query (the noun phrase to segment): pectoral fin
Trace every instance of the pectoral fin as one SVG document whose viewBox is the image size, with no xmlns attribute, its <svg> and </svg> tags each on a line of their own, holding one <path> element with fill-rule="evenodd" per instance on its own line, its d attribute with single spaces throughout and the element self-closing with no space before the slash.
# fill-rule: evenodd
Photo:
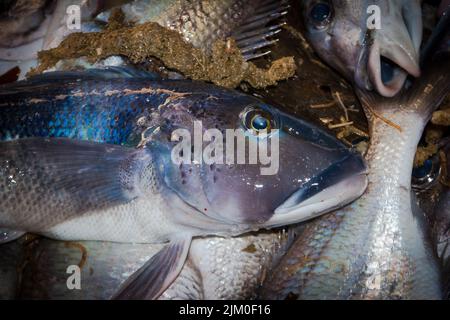
<svg viewBox="0 0 450 320">
<path fill-rule="evenodd" d="M 150 300 L 157 299 L 170 285 L 177 277 L 183 266 L 187 257 L 191 241 L 190 236 L 172 241 L 165 247 L 148 261 L 137 271 L 124 282 L 116 294 L 111 298 L 118 300 Z"/>
<path fill-rule="evenodd" d="M 28 138 L 5 142 L 0 142 L 0 181 L 10 188 L 0 190 L 0 194 L 3 198 L 0 202 L 0 212 L 7 217 L 14 217 L 15 224 L 14 229 L 32 232 L 39 232 L 64 221 L 91 212 L 127 203 L 141 195 L 138 183 L 141 168 L 150 162 L 148 153 L 144 150 L 139 150 L 122 146 L 75 140 L 63 138 Z"/>
</svg>

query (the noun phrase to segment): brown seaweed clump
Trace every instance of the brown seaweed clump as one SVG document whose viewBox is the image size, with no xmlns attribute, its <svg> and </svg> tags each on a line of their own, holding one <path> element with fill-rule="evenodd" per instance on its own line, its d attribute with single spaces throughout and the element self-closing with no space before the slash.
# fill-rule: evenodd
<svg viewBox="0 0 450 320">
<path fill-rule="evenodd" d="M 431 120 L 433 124 L 439 125 L 442 126 L 450 126 L 450 109 L 442 109 L 444 110 L 439 110 L 433 113 L 432 120 Z"/>
<path fill-rule="evenodd" d="M 242 82 L 246 82 L 255 88 L 263 88 L 274 85 L 279 81 L 292 77 L 295 73 L 296 66 L 293 57 L 284 57 L 272 62 L 268 69 L 262 69 L 251 63 L 244 60 L 240 51 L 232 39 L 225 41 L 217 41 L 213 46 L 211 55 L 207 55 L 202 49 L 195 48 L 184 40 L 178 32 L 165 28 L 154 22 L 149 22 L 137 26 L 111 27 L 100 32 L 90 33 L 74 33 L 68 36 L 58 47 L 37 53 L 40 63 L 38 67 L 30 71 L 29 75 L 38 74 L 56 65 L 58 61 L 65 59 L 74 59 L 84 57 L 93 62 L 115 55 L 127 56 L 131 62 L 136 64 L 145 62 L 151 58 L 156 58 L 162 61 L 167 68 L 180 72 L 188 78 L 212 82 L 223 87 L 235 88 Z"/>
</svg>

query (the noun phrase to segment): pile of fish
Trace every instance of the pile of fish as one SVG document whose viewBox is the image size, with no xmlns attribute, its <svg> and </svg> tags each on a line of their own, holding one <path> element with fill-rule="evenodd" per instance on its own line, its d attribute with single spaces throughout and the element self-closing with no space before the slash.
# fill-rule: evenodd
<svg viewBox="0 0 450 320">
<path fill-rule="evenodd" d="M 19 67 L 19 80 L 37 63 L 37 51 L 57 46 L 72 31 L 65 19 L 69 5 L 81 7 L 81 32 L 90 32 L 107 28 L 108 17 L 120 7 L 128 24 L 153 21 L 181 33 L 185 40 L 207 52 L 214 40 L 234 37 L 246 60 L 269 56 L 288 10 L 299 9 L 307 40 L 322 59 L 353 84 L 371 128 L 369 148 L 364 155 L 343 143 L 325 129 L 287 113 L 253 95 L 197 81 L 169 79 L 136 68 L 119 56 L 94 64 L 84 61 L 85 70 L 67 71 L 65 65 L 41 75 L 0 85 L 0 299 L 49 299 L 441 299 L 449 296 L 450 162 L 433 161 L 413 170 L 414 155 L 430 117 L 450 91 L 450 53 L 448 28 L 437 27 L 428 40 L 434 51 L 421 56 L 422 40 L 421 0 L 376 1 L 384 26 L 379 30 L 369 28 L 365 20 L 371 1 L 300 1 L 298 6 L 284 0 L 222 1 L 192 0 L 155 0 L 113 1 L 106 6 L 104 1 L 7 1 L 0 16 L 0 74 Z M 196 149 L 182 150 L 181 156 L 195 161 L 173 162 L 173 150 L 178 146 L 175 132 L 186 132 L 192 137 L 208 135 L 213 128 L 217 138 L 228 130 L 241 130 L 249 141 L 266 142 L 266 154 L 279 159 L 276 174 L 263 175 L 258 164 L 196 161 Z M 430 179 L 429 171 L 437 172 L 432 179 L 440 187 L 439 202 L 430 210 L 420 209 L 410 178 Z M 450 159 L 450 143 L 445 139 L 441 144 L 441 159 Z M 232 158 L 239 157 L 237 138 L 233 137 Z M 278 156 L 267 145 L 279 147 Z M 443 10 L 442 22 L 450 12 Z"/>
</svg>

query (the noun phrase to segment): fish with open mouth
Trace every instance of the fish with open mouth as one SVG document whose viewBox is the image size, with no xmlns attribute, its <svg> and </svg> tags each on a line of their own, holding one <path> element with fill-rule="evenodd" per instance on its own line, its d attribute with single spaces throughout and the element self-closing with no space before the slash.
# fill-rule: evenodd
<svg viewBox="0 0 450 320">
<path fill-rule="evenodd" d="M 0 271 L 9 272 L 8 278 L 3 280 L 7 284 L 0 293 L 0 297 L 22 299 L 67 299 L 71 300 L 82 299 L 110 299 L 126 280 L 162 248 L 164 244 L 118 243 L 95 241 L 64 242 L 45 238 L 38 238 L 24 245 L 18 241 L 0 246 L 0 251 L 7 260 L 0 262 Z M 267 270 L 278 257 L 284 253 L 292 239 L 290 233 L 282 230 L 266 230 L 234 237 L 209 237 L 193 239 L 188 257 L 178 277 L 159 298 L 163 300 L 172 299 L 196 300 L 205 299 L 250 299 L 254 298 Z M 78 265 L 80 268 L 80 290 L 69 290 L 67 286 L 68 278 L 72 275 L 67 273 L 68 267 Z M 20 270 L 20 278 L 13 275 Z M 2 296 L 2 291 L 9 293 Z"/>
<path fill-rule="evenodd" d="M 307 220 L 353 201 L 363 193 L 367 182 L 365 165 L 362 157 L 325 132 L 301 120 L 280 112 L 250 96 L 199 82 L 157 80 L 119 68 L 68 73 L 56 72 L 0 87 L 0 159 L 1 185 L 0 224 L 4 241 L 11 241 L 23 232 L 31 232 L 62 240 L 95 240 L 144 243 L 170 243 L 144 265 L 124 286 L 117 298 L 157 298 L 177 276 L 186 258 L 192 237 L 211 235 L 236 235 L 254 230 L 275 227 Z M 250 140 L 263 128 L 271 128 L 270 134 L 256 139 L 269 143 L 279 141 L 279 169 L 274 175 L 261 175 L 260 165 L 184 163 L 172 162 L 172 149 L 179 144 L 171 139 L 176 129 L 184 129 L 193 135 L 197 121 L 201 121 L 204 130 L 211 128 L 221 131 L 228 129 L 242 129 Z"/>
<path fill-rule="evenodd" d="M 429 66 L 425 66 L 423 76 L 415 81 L 412 87 L 394 98 L 385 98 L 366 91 L 358 91 L 369 122 L 371 138 L 366 158 L 369 170 L 369 183 L 366 193 L 351 205 L 306 224 L 305 229 L 271 273 L 264 285 L 260 296 L 264 298 L 285 299 L 439 299 L 443 298 L 440 266 L 430 237 L 429 228 L 411 193 L 411 176 L 416 148 L 425 126 L 434 110 L 450 91 L 450 59 L 448 53 L 442 51 Z"/>
<path fill-rule="evenodd" d="M 373 90 L 386 97 L 395 96 L 402 88 L 408 75 L 415 77 L 420 77 L 419 53 L 422 37 L 422 31 L 421 0 L 383 0 L 379 1 L 363 0 L 302 0 L 303 20 L 306 30 L 306 36 L 318 55 L 350 81 L 355 83 L 360 89 Z M 379 19 L 381 25 L 372 27 L 371 23 L 372 19 Z"/>
</svg>

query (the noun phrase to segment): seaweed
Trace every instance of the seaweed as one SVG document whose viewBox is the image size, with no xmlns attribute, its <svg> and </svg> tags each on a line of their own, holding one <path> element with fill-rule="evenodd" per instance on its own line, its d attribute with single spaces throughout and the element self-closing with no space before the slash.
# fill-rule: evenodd
<svg viewBox="0 0 450 320">
<path fill-rule="evenodd" d="M 215 42 L 210 55 L 186 42 L 178 32 L 165 28 L 154 22 L 149 22 L 135 26 L 123 26 L 120 13 L 115 13 L 104 31 L 89 33 L 74 33 L 69 35 L 58 47 L 38 52 L 39 65 L 29 72 L 29 76 L 41 73 L 54 66 L 61 60 L 85 57 L 92 63 L 111 56 L 118 55 L 127 57 L 134 64 L 144 63 L 152 58 L 157 58 L 169 69 L 180 72 L 187 78 L 206 81 L 225 87 L 234 88 L 245 82 L 256 88 L 263 88 L 275 85 L 280 81 L 290 78 L 295 74 L 296 66 L 293 57 L 284 57 L 272 62 L 267 69 L 260 68 L 251 62 L 245 61 L 234 40 L 230 39 Z"/>
</svg>

